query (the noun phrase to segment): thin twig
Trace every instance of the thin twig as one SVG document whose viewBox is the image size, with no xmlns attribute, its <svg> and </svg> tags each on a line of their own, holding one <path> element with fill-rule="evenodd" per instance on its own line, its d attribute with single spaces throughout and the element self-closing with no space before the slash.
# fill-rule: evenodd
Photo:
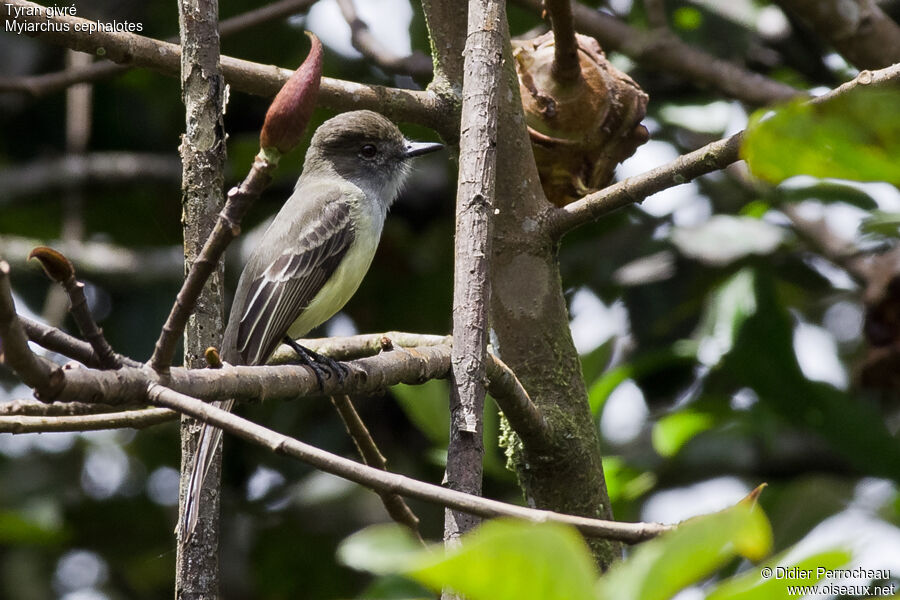
<svg viewBox="0 0 900 600">
<path fill-rule="evenodd" d="M 25 384 L 34 389 L 40 397 L 53 397 L 58 391 L 62 383 L 62 370 L 45 359 L 33 354 L 28 345 L 28 340 L 17 315 L 9 281 L 10 268 L 7 262 L 0 259 L 0 345 L 0 362 L 11 368 Z"/>
<path fill-rule="evenodd" d="M 575 36 L 575 28 L 572 12 L 572 0 L 543 0 L 544 10 L 550 20 L 554 38 L 554 61 L 552 67 L 552 73 L 556 80 L 562 83 L 570 83 L 576 81 L 580 77 L 581 71 L 578 55 L 578 45 Z"/>
<path fill-rule="evenodd" d="M 119 368 L 124 365 L 107 341 L 92 315 L 84 291 L 84 284 L 76 279 L 76 273 L 73 265 L 69 259 L 57 251 L 46 247 L 41 246 L 32 250 L 29 257 L 38 259 L 49 277 L 62 286 L 69 298 L 69 310 L 81 333 L 91 346 L 100 368 L 105 369 L 114 369 Z"/>
<path fill-rule="evenodd" d="M 231 241 L 239 235 L 241 221 L 252 204 L 271 180 L 271 173 L 276 166 L 260 153 L 255 159 L 249 173 L 242 183 L 228 192 L 228 199 L 216 223 L 212 233 L 207 239 L 199 255 L 191 267 L 155 345 L 154 351 L 148 363 L 157 372 L 166 373 L 171 365 L 177 343 L 206 281 L 215 269 L 221 256 Z"/>
<path fill-rule="evenodd" d="M 99 54 L 114 62 L 152 69 L 169 76 L 179 76 L 181 46 L 130 33 L 95 31 L 91 35 L 86 32 L 92 21 L 75 17 L 55 15 L 47 18 L 44 6 L 23 0 L 9 0 L 6 5 L 40 11 L 36 14 L 23 14 L 18 17 L 19 23 L 54 24 L 54 30 L 31 33 L 33 37 L 55 44 L 94 54 Z M 362 109 L 376 110 L 394 120 L 418 123 L 434 128 L 446 138 L 451 140 L 458 132 L 458 110 L 449 102 L 429 91 L 406 90 L 334 79 L 323 76 L 319 98 L 320 106 L 340 111 Z M 222 55 L 221 61 L 222 70 L 227 83 L 235 90 L 268 97 L 275 96 L 293 71 Z"/>
<path fill-rule="evenodd" d="M 0 433 L 22 434 L 27 433 L 68 432 L 89 431 L 126 428 L 141 429 L 174 420 L 179 416 L 178 412 L 163 408 L 150 408 L 110 413 L 65 416 L 26 416 L 22 415 L 8 416 L 0 416 Z"/>
<path fill-rule="evenodd" d="M 572 525 L 586 535 L 618 540 L 628 543 L 638 543 L 673 529 L 672 526 L 655 523 L 627 523 L 587 518 L 522 507 L 476 496 L 430 484 L 397 474 L 378 470 L 330 453 L 251 422 L 215 406 L 157 384 L 151 384 L 144 390 L 148 400 L 153 404 L 173 409 L 211 424 L 252 443 L 268 449 L 275 453 L 293 457 L 324 471 L 378 491 L 400 494 L 404 496 L 438 504 L 481 517 L 512 517 L 534 522 L 554 522 Z"/>
<path fill-rule="evenodd" d="M 332 396 L 331 401 L 338 412 L 364 463 L 371 467 L 387 472 L 387 461 L 380 451 L 365 424 L 356 410 L 349 396 L 344 395 Z M 424 541 L 419 530 L 419 520 L 400 495 L 391 492 L 377 491 L 388 513 L 394 521 L 407 527 L 424 546 Z"/>
<path fill-rule="evenodd" d="M 122 412 L 114 406 L 97 403 L 65 402 L 44 402 L 33 399 L 17 399 L 9 402 L 0 402 L 0 416 L 28 416 L 53 417 L 108 414 L 118 412 Z"/>
<path fill-rule="evenodd" d="M 54 93 L 78 83 L 91 83 L 112 77 L 130 70 L 129 66 L 104 61 L 94 63 L 88 66 L 40 75 L 0 79 L 0 92 L 22 91 L 36 97 Z M 303 11 L 318 0 L 281 0 L 222 21 L 219 25 L 220 36 L 225 37 L 245 30 L 263 23 Z M 172 36 L 165 41 L 174 43 L 178 41 L 178 36 Z"/>
<path fill-rule="evenodd" d="M 69 335 L 58 329 L 20 315 L 19 320 L 29 339 L 48 350 L 78 361 L 89 367 L 100 368 L 100 360 L 89 343 Z M 141 367 L 142 363 L 121 355 L 116 354 L 117 359 L 124 365 L 128 367 Z"/>
<path fill-rule="evenodd" d="M 354 0 L 337 0 L 342 14 L 351 29 L 351 43 L 355 49 L 388 73 L 397 73 L 415 76 L 430 76 L 432 72 L 432 60 L 419 50 L 407 56 L 398 56 L 394 54 L 379 41 L 371 32 L 367 24 L 359 18 L 355 7 Z"/>
<path fill-rule="evenodd" d="M 741 131 L 728 138 L 718 140 L 643 174 L 628 178 L 558 209 L 552 209 L 545 216 L 545 230 L 554 240 L 580 225 L 596 219 L 605 214 L 627 205 L 640 202 L 652 194 L 690 181 L 697 177 L 723 168 L 739 159 L 739 149 L 745 132 Z M 900 63 L 875 71 L 862 71 L 855 78 L 808 102 L 814 104 L 822 103 L 859 87 L 878 87 L 893 84 L 900 79 Z"/>
<path fill-rule="evenodd" d="M 384 333 L 366 334 L 338 337 L 297 339 L 295 343 L 336 360 L 342 361 L 370 356 L 399 347 L 409 348 L 419 346 L 430 346 L 445 345 L 449 346 L 452 342 L 451 336 L 389 331 Z M 271 365 L 284 364 L 295 364 L 299 361 L 296 352 L 285 344 L 281 344 L 267 363 Z"/>
</svg>

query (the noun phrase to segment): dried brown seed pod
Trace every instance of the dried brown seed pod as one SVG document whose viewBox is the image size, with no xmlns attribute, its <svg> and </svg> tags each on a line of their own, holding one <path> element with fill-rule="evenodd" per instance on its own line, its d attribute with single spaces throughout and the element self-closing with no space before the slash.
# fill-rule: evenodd
<svg viewBox="0 0 900 600">
<path fill-rule="evenodd" d="M 514 53 L 525 115 L 543 188 L 549 200 L 558 206 L 563 206 L 588 193 L 604 187 L 612 178 L 616 165 L 633 154 L 637 147 L 648 140 L 649 134 L 640 122 L 645 115 L 648 97 L 633 80 L 610 64 L 595 39 L 576 34 L 581 76 L 573 82 L 561 83 L 553 77 L 554 39 L 551 31 L 532 40 L 514 42 Z"/>
</svg>

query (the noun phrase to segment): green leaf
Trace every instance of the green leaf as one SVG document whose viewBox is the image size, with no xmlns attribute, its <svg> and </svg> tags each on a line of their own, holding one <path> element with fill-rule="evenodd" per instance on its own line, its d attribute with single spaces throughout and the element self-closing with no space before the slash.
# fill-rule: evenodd
<svg viewBox="0 0 900 600">
<path fill-rule="evenodd" d="M 664 457 L 673 457 L 689 441 L 700 432 L 710 429 L 715 423 L 715 418 L 712 414 L 690 410 L 682 410 L 659 419 L 653 426 L 652 435 L 652 444 L 657 453 Z"/>
<path fill-rule="evenodd" d="M 741 149 L 741 155 L 748 163 L 753 173 L 760 178 L 776 183 L 795 175 L 805 175 L 863 181 L 883 181 L 900 184 L 900 121 L 900 92 L 892 89 L 871 89 L 859 87 L 823 102 L 811 103 L 798 100 L 782 106 L 772 116 L 765 108 L 752 115 Z"/>
<path fill-rule="evenodd" d="M 403 573 L 436 590 L 449 587 L 472 600 L 593 600 L 597 574 L 588 548 L 582 537 L 571 527 L 550 523 L 534 524 L 499 518 L 486 523 L 473 532 L 462 537 L 460 546 L 446 551 L 439 549 L 420 549 L 414 553 L 409 552 L 409 539 L 403 541 L 386 529 L 399 530 L 398 526 L 380 526 L 369 528 L 348 538 L 339 549 L 339 557 L 350 566 L 380 573 L 392 572 Z"/>
<path fill-rule="evenodd" d="M 648 471 L 640 471 L 627 465 L 620 457 L 612 456 L 604 456 L 602 460 L 604 476 L 607 486 L 610 501 L 614 503 L 621 501 L 630 502 L 642 496 L 656 485 L 657 479 L 655 473 Z"/>
<path fill-rule="evenodd" d="M 757 568 L 740 574 L 716 586 L 705 600 L 772 600 L 796 598 L 798 593 L 788 593 L 788 586 L 812 586 L 825 577 L 825 570 L 835 569 L 848 563 L 852 557 L 849 552 L 841 550 L 830 550 L 796 561 L 785 564 L 783 554 L 770 560 Z"/>
<path fill-rule="evenodd" d="M 721 512 L 692 519 L 681 524 L 673 531 L 640 545 L 629 559 L 613 566 L 598 582 L 598 598 L 605 600 L 665 600 L 686 587 L 710 575 L 736 555 L 742 555 L 751 559 L 759 559 L 770 551 L 772 541 L 769 523 L 760 509 L 739 504 Z"/>
<path fill-rule="evenodd" d="M 372 525 L 350 536 L 341 543 L 337 550 L 338 560 L 347 566 L 381 575 L 400 574 L 420 559 L 423 548 L 407 529 L 395 524 Z"/>
<path fill-rule="evenodd" d="M 812 180 L 812 184 L 802 185 L 792 185 L 780 186 L 773 189 L 773 201 L 797 203 L 809 200 L 813 200 L 825 203 L 846 203 L 867 210 L 872 210 L 878 206 L 872 197 L 865 191 L 853 185 L 834 181 Z"/>
<path fill-rule="evenodd" d="M 447 586 L 474 600 L 588 600 L 594 597 L 593 588 L 597 574 L 587 546 L 583 539 L 573 528 L 551 523 L 533 524 L 508 520 L 495 520 L 487 523 L 471 534 L 464 537 L 460 548 L 448 552 L 445 557 L 432 558 L 425 564 L 410 571 L 410 575 L 436 590 Z"/>
<path fill-rule="evenodd" d="M 586 382 L 591 383 L 601 376 L 605 368 L 609 365 L 617 340 L 616 336 L 612 336 L 602 343 L 596 348 L 580 357 L 583 376 Z"/>
</svg>

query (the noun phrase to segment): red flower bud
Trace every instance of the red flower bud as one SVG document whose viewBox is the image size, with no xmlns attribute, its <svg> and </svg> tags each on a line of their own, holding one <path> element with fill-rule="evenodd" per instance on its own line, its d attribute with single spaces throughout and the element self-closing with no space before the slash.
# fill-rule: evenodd
<svg viewBox="0 0 900 600">
<path fill-rule="evenodd" d="M 294 148 L 301 139 L 315 106 L 320 83 L 322 68 L 322 44 L 314 34 L 306 32 L 312 43 L 309 55 L 279 91 L 269 108 L 260 135 L 260 148 L 265 149 L 275 148 L 283 154 Z"/>
</svg>

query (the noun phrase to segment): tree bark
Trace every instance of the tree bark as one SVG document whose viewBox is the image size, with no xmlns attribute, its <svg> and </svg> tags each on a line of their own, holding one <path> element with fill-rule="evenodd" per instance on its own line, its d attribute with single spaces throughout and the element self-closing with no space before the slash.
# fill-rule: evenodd
<svg viewBox="0 0 900 600">
<path fill-rule="evenodd" d="M 497 119 L 497 98 L 503 42 L 500 25 L 505 19 L 504 3 L 494 0 L 471 0 L 470 4 L 464 58 L 464 74 L 460 131 L 460 162 L 457 195 L 454 276 L 452 378 L 450 405 L 451 421 L 445 484 L 448 488 L 476 495 L 481 495 L 483 467 L 483 416 L 485 393 L 484 385 L 490 291 L 489 269 L 495 182 Z M 480 521 L 471 515 L 448 509 L 445 514 L 444 544 L 455 545 L 459 536 L 475 527 Z"/>
<path fill-rule="evenodd" d="M 224 106 L 224 83 L 219 59 L 218 6 L 214 0 L 182 0 L 178 3 L 182 50 L 181 61 L 182 95 L 186 110 L 186 131 L 181 144 L 183 167 L 183 228 L 186 273 L 200 252 L 223 205 L 223 174 L 225 154 L 225 138 L 222 117 Z M 178 543 L 176 571 L 176 597 L 180 600 L 218 599 L 219 584 L 218 563 L 220 450 L 205 482 L 198 525 L 189 544 Z M 189 368 L 205 367 L 204 350 L 211 345 L 218 346 L 224 321 L 223 268 L 221 263 L 207 282 L 185 330 L 184 365 Z M 182 448 L 181 510 L 184 508 L 184 495 L 190 476 L 189 471 L 200 430 L 200 423 L 186 416 L 182 421 Z"/>
</svg>

